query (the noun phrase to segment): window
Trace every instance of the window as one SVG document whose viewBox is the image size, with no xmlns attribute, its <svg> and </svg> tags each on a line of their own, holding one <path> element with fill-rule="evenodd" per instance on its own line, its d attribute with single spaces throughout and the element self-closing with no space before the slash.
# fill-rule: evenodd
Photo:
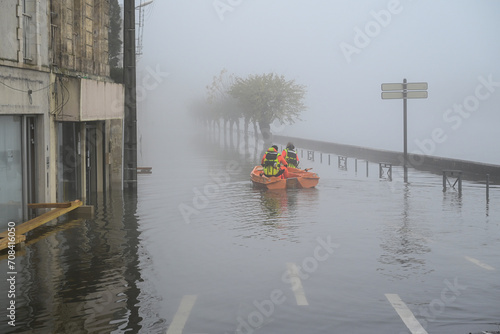
<svg viewBox="0 0 500 334">
<path fill-rule="evenodd" d="M 33 60 L 31 47 L 35 34 L 35 30 L 33 24 L 32 17 L 29 13 L 29 0 L 23 0 L 23 12 L 22 16 L 23 20 L 23 47 L 24 53 L 23 57 L 25 62 L 32 62 Z"/>
</svg>

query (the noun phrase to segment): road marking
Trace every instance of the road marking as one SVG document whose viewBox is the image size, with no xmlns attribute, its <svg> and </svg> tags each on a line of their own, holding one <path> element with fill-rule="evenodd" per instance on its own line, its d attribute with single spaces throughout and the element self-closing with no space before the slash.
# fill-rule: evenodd
<svg viewBox="0 0 500 334">
<path fill-rule="evenodd" d="M 403 321 L 412 334 L 428 334 L 427 332 L 421 325 L 410 310 L 397 294 L 385 294 L 386 297 Z"/>
<path fill-rule="evenodd" d="M 185 295 L 182 299 L 179 307 L 166 333 L 167 334 L 182 334 L 184 327 L 197 298 L 197 295 Z"/>
<path fill-rule="evenodd" d="M 292 283 L 292 291 L 294 292 L 297 304 L 298 305 L 309 305 L 307 300 L 305 294 L 300 278 L 298 275 L 299 270 L 296 264 L 294 263 L 287 263 L 288 272 L 290 277 L 291 285 Z"/>
<path fill-rule="evenodd" d="M 495 268 L 476 259 L 468 256 L 465 256 L 465 259 L 471 262 L 484 269 L 492 271 L 496 269 Z"/>
</svg>

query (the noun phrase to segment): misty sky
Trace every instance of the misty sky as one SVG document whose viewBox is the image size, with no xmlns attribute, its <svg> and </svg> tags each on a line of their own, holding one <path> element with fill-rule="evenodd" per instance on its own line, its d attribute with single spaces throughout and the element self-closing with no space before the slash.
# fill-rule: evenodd
<svg viewBox="0 0 500 334">
<path fill-rule="evenodd" d="M 336 1 L 331 0 L 156 0 L 144 10 L 143 55 L 138 62 L 139 133 L 145 145 L 155 143 L 174 120 L 184 115 L 192 100 L 205 96 L 205 86 L 224 68 L 238 76 L 276 72 L 307 86 L 306 102 L 308 109 L 295 125 L 273 126 L 274 133 L 278 134 L 399 151 L 403 150 L 403 100 L 382 100 L 380 84 L 401 82 L 405 78 L 410 82 L 429 82 L 428 98 L 408 100 L 408 151 L 418 153 L 500 164 L 500 0 L 449 0 L 445 1 L 393 0 Z"/>
</svg>

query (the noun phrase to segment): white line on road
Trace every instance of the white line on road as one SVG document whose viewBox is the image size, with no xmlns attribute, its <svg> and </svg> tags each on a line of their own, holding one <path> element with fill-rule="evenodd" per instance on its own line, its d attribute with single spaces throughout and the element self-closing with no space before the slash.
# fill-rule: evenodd
<svg viewBox="0 0 500 334">
<path fill-rule="evenodd" d="M 484 269 L 492 271 L 496 269 L 495 268 L 476 259 L 468 256 L 465 256 L 465 259 L 471 262 Z"/>
<path fill-rule="evenodd" d="M 428 334 L 427 332 L 421 325 L 410 310 L 397 294 L 385 294 L 386 297 L 401 318 L 412 334 Z"/>
<path fill-rule="evenodd" d="M 294 292 L 297 304 L 298 305 L 309 305 L 307 300 L 305 294 L 300 278 L 298 275 L 299 270 L 296 264 L 294 263 L 287 263 L 287 266 L 290 279 L 292 286 L 292 291 Z"/>
<path fill-rule="evenodd" d="M 185 295 L 182 299 L 179 307 L 166 333 L 167 334 L 182 334 L 184 327 L 197 298 L 197 295 Z"/>
</svg>

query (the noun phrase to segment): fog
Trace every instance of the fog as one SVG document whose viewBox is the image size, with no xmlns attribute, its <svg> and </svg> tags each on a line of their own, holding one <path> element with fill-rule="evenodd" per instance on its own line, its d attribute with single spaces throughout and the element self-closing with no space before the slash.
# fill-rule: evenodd
<svg viewBox="0 0 500 334">
<path fill-rule="evenodd" d="M 174 1 L 156 0 L 144 9 L 143 55 L 139 57 L 137 70 L 139 135 L 141 147 L 140 163 L 146 164 L 159 147 L 180 145 L 175 139 L 192 128 L 187 112 L 195 99 L 205 98 L 205 88 L 223 68 L 237 76 L 274 72 L 307 87 L 306 104 L 308 108 L 296 124 L 275 127 L 275 134 L 398 151 L 403 151 L 403 100 L 381 100 L 381 83 L 401 83 L 404 77 L 410 82 L 428 82 L 428 99 L 408 99 L 408 151 L 417 153 L 490 163 L 500 164 L 500 109 L 500 39 L 497 35 L 500 30 L 500 2 L 494 0 L 458 1 L 365 0 L 361 1 L 305 0 L 205 0 Z"/>
</svg>

